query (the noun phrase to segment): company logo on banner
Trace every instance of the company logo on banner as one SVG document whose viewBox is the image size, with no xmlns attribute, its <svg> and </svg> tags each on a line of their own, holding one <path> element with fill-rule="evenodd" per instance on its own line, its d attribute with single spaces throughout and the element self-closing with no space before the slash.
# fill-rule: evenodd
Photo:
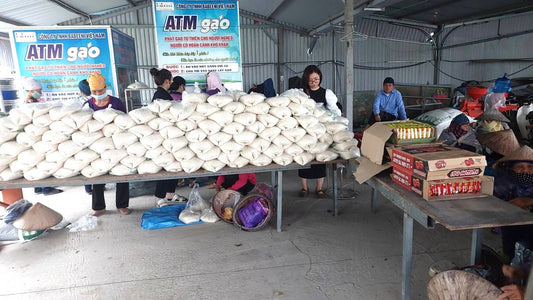
<svg viewBox="0 0 533 300">
<path fill-rule="evenodd" d="M 106 78 L 108 92 L 112 93 L 114 89 L 108 35 L 107 29 L 57 29 L 45 30 L 13 30 L 13 44 L 19 66 L 20 76 L 33 77 L 41 83 L 44 101 L 77 99 L 79 95 L 78 83 L 89 76 L 92 72 L 96 71 L 103 74 Z"/>
<path fill-rule="evenodd" d="M 207 72 L 212 71 L 218 71 L 225 85 L 233 89 L 242 89 L 242 76 L 240 46 L 238 4 L 236 0 L 227 0 L 215 1 L 203 0 L 188 1 L 154 1 L 154 16 L 156 29 L 158 52 L 158 61 L 160 66 L 169 70 L 175 76 L 179 75 L 185 78 L 187 82 L 205 82 Z"/>
</svg>

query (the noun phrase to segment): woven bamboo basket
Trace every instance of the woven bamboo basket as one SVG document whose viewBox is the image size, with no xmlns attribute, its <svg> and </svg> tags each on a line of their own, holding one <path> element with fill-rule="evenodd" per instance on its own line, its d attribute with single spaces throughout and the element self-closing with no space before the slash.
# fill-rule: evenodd
<svg viewBox="0 0 533 300">
<path fill-rule="evenodd" d="M 495 285 L 479 276 L 464 271 L 456 270 L 452 270 L 439 273 L 430 280 L 427 287 L 429 300 L 475 300 L 479 299 L 488 300 L 497 300 L 499 295 L 502 293 Z"/>
<path fill-rule="evenodd" d="M 274 209 L 272 201 L 262 194 L 251 194 L 239 200 L 233 212 L 233 224 L 238 227 L 242 230 L 247 231 L 257 231 L 265 227 L 269 222 L 272 216 Z M 244 226 L 238 214 L 238 211 L 243 208 L 251 202 L 258 196 L 265 200 L 268 208 L 268 211 L 262 221 L 253 228 L 248 228 Z"/>
<path fill-rule="evenodd" d="M 216 214 L 225 222 L 232 224 L 233 222 L 233 217 L 234 207 L 238 201 L 243 197 L 239 192 L 231 190 L 223 190 L 216 193 L 212 200 L 212 206 Z"/>
</svg>

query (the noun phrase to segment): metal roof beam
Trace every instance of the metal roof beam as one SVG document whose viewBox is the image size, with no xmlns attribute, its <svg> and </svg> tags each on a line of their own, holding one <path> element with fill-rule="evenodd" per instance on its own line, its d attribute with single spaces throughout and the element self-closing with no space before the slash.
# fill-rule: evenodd
<svg viewBox="0 0 533 300">
<path fill-rule="evenodd" d="M 480 19 L 494 17 L 508 14 L 524 12 L 533 9 L 533 5 L 529 0 L 529 3 L 525 5 L 528 1 L 524 1 L 521 3 L 512 5 L 498 8 L 484 11 L 482 11 L 478 14 L 476 14 L 465 17 L 450 19 L 442 21 L 442 24 L 446 24 L 455 23 L 459 22 L 465 19 L 468 20 L 464 22 Z"/>
<path fill-rule="evenodd" d="M 90 19 L 90 15 L 89 14 L 74 7 L 60 0 L 49 0 L 49 1 L 54 3 L 63 8 L 71 12 L 86 18 L 89 19 Z"/>
<path fill-rule="evenodd" d="M 529 15 L 533 14 L 533 11 L 529 11 L 527 12 L 512 14 L 508 14 L 495 17 L 487 18 L 465 22 L 464 22 L 449 24 L 444 25 L 444 28 L 448 28 L 453 27 L 470 25 L 487 22 L 497 20 L 503 19 L 511 17 L 517 17 Z"/>
<path fill-rule="evenodd" d="M 296 25 L 278 21 L 274 20 L 270 20 L 266 17 L 255 13 L 239 9 L 239 12 L 240 16 L 243 16 L 248 18 L 257 20 L 263 23 L 281 26 L 282 27 L 294 32 L 307 36 L 308 34 L 305 28 L 297 26 Z"/>
<path fill-rule="evenodd" d="M 0 22 L 2 22 L 10 24 L 17 26 L 29 26 L 32 24 L 21 22 L 14 20 L 3 17 L 0 16 Z"/>
<path fill-rule="evenodd" d="M 439 27 L 436 25 L 420 22 L 414 21 L 400 20 L 379 16 L 370 15 L 368 16 L 364 16 L 363 19 L 367 19 L 372 20 L 385 22 L 402 25 L 418 26 L 437 29 L 435 28 Z"/>
<path fill-rule="evenodd" d="M 282 0 L 277 6 L 270 14 L 271 15 L 266 16 L 267 20 L 270 20 L 274 18 L 274 16 L 278 14 L 282 9 L 286 7 L 288 3 L 292 1 L 293 0 Z"/>
<path fill-rule="evenodd" d="M 425 6 L 427 7 L 422 6 L 418 9 L 395 16 L 393 17 L 396 19 L 401 19 L 410 16 L 414 15 L 442 7 L 456 2 L 460 2 L 463 0 L 449 0 L 444 2 L 433 4 L 435 5 Z"/>
</svg>

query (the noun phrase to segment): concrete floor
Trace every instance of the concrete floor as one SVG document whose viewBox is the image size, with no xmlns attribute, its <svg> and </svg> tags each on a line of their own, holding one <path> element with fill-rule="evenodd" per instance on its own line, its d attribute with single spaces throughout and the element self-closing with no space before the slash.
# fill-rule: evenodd
<svg viewBox="0 0 533 300">
<path fill-rule="evenodd" d="M 109 212 L 99 218 L 98 228 L 90 232 L 69 233 L 65 230 L 52 231 L 31 242 L 0 247 L 0 299 L 342 299 L 401 299 L 402 212 L 381 196 L 376 201 L 377 214 L 370 213 L 370 189 L 367 185 L 356 186 L 360 194 L 357 200 L 339 201 L 339 217 L 333 217 L 329 211 L 332 200 L 316 198 L 312 193 L 308 198 L 299 198 L 297 194 L 300 188 L 296 172 L 286 172 L 284 176 L 283 232 L 276 233 L 274 219 L 271 225 L 258 232 L 245 232 L 224 222 L 154 230 L 141 230 L 140 222 L 143 211 L 153 208 L 153 196 L 144 196 L 130 199 L 131 215 L 121 216 L 114 208 L 114 190 L 105 192 Z M 471 231 L 450 232 L 441 226 L 427 231 L 415 222 L 412 277 L 413 299 L 426 299 L 426 286 L 429 279 L 428 268 L 436 262 L 446 260 L 462 265 L 468 265 Z M 90 211 L 90 196 L 85 194 L 82 187 L 64 187 L 65 193 L 48 197 L 35 195 L 31 189 L 24 189 L 25 197 L 34 202 L 39 201 L 58 211 L 71 222 Z M 485 231 L 485 242 L 493 247 L 499 248 L 499 238 Z M 259 181 L 270 182 L 269 174 L 259 175 Z M 202 193 L 206 198 L 213 195 L 213 191 L 203 189 Z M 179 189 L 178 193 L 188 196 L 188 189 Z M 347 184 L 348 193 L 352 184 Z"/>
</svg>

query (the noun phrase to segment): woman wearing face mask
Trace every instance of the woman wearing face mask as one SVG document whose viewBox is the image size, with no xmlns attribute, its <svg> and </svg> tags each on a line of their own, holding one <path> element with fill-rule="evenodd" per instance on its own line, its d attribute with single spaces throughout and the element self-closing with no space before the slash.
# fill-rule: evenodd
<svg viewBox="0 0 533 300">
<path fill-rule="evenodd" d="M 481 153 L 481 146 L 476 137 L 476 133 L 474 129 L 470 126 L 470 121 L 467 116 L 463 113 L 461 113 L 452 120 L 448 129 L 444 130 L 438 138 L 439 141 L 443 141 L 446 145 L 474 152 Z"/>
<path fill-rule="evenodd" d="M 170 86 L 170 94 L 173 99 L 177 101 L 181 101 L 182 99 L 182 94 L 185 90 L 185 88 L 186 82 L 184 78 L 180 76 L 175 76 L 171 85 Z"/>
<path fill-rule="evenodd" d="M 171 72 L 166 69 L 159 70 L 155 68 L 151 68 L 150 73 L 154 79 L 155 84 L 157 85 L 157 89 L 152 98 L 152 100 L 158 99 L 167 100 L 173 101 L 174 100 L 168 91 L 171 85 L 172 81 L 172 76 Z M 177 179 L 171 179 L 169 180 L 163 180 L 157 181 L 156 185 L 155 194 L 155 202 L 157 207 L 160 207 L 168 205 L 168 202 L 172 200 L 174 196 L 175 191 L 178 181 Z"/>
<path fill-rule="evenodd" d="M 27 98 L 26 96 L 25 103 L 30 103 L 42 101 L 41 99 L 42 95 L 42 87 L 39 81 L 31 77 L 23 77 L 23 87 L 26 92 Z"/>
<path fill-rule="evenodd" d="M 104 76 L 95 72 L 89 76 L 88 81 L 91 93 L 91 97 L 84 104 L 86 104 L 95 111 L 105 109 L 109 107 L 126 113 L 126 108 L 120 99 L 107 94 L 106 84 Z M 117 183 L 116 188 L 116 207 L 120 214 L 127 215 L 131 212 L 128 208 L 129 204 L 129 183 Z M 105 213 L 106 209 L 104 194 L 104 190 L 105 184 L 96 184 L 92 186 L 92 202 L 93 216 L 99 216 Z"/>
<path fill-rule="evenodd" d="M 501 172 L 503 176 L 495 178 L 493 195 L 499 198 L 523 209 L 533 212 L 533 149 L 527 146 L 522 146 L 521 148 L 499 160 L 494 166 L 497 171 Z M 521 226 L 517 226 L 501 227 L 503 251 L 511 260 L 514 255 L 515 242 L 520 242 L 528 249 L 533 250 L 533 225 L 525 225 Z"/>
</svg>

